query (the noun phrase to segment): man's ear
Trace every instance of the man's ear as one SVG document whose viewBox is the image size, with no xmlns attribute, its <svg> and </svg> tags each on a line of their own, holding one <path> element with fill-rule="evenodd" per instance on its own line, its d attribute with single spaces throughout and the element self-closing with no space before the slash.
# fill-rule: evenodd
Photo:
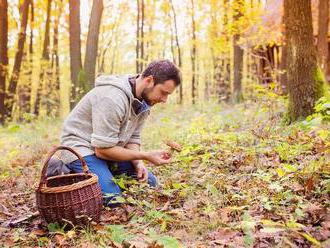
<svg viewBox="0 0 330 248">
<path fill-rule="evenodd" d="M 147 85 L 148 88 L 150 88 L 154 86 L 154 83 L 153 76 L 149 75 L 151 76 L 149 76 L 145 78 Z"/>
</svg>

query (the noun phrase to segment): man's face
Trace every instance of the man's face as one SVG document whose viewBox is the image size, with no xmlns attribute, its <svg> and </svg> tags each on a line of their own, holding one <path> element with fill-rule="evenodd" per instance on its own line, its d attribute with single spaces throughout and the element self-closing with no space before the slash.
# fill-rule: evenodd
<svg viewBox="0 0 330 248">
<path fill-rule="evenodd" d="M 153 79 L 151 79 L 152 81 L 150 87 L 145 88 L 142 93 L 142 97 L 146 102 L 148 105 L 152 106 L 158 103 L 166 103 L 168 96 L 173 93 L 176 87 L 176 86 L 173 80 L 168 80 L 162 83 L 155 85 L 154 84 Z"/>
</svg>

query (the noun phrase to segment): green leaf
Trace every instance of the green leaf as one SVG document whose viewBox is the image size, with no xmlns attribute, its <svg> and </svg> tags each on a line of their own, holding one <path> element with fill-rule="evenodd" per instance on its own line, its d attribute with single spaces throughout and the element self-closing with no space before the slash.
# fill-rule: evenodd
<svg viewBox="0 0 330 248">
<path fill-rule="evenodd" d="M 125 240 L 128 240 L 132 238 L 132 236 L 127 233 L 122 225 L 108 225 L 108 230 L 111 234 L 111 240 L 112 240 L 117 243 L 120 244 Z"/>
<path fill-rule="evenodd" d="M 297 171 L 297 168 L 292 165 L 288 164 L 284 164 L 284 166 L 283 166 L 286 171 L 289 172 L 293 172 Z"/>
<path fill-rule="evenodd" d="M 8 128 L 9 132 L 14 133 L 20 130 L 20 126 L 16 124 L 12 126 L 11 126 Z"/>
<path fill-rule="evenodd" d="M 304 212 L 299 208 L 297 208 L 296 207 L 295 212 L 297 215 L 297 216 L 302 217 L 304 216 Z"/>
<path fill-rule="evenodd" d="M 149 232 L 149 236 L 153 239 L 159 244 L 164 246 L 164 248 L 178 248 L 183 247 L 179 242 L 178 240 L 173 237 L 169 236 L 163 236 L 158 234 L 153 231 L 151 232 Z"/>
<path fill-rule="evenodd" d="M 284 170 L 280 168 L 277 168 L 276 171 L 279 177 L 282 177 L 286 175 L 284 174 L 286 174 Z"/>
</svg>

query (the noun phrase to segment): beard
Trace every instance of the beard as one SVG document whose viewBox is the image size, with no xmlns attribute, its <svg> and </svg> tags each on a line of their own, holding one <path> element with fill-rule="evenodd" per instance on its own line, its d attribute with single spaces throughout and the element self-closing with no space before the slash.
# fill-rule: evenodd
<svg viewBox="0 0 330 248">
<path fill-rule="evenodd" d="M 145 88 L 142 92 L 141 95 L 142 99 L 150 106 L 153 106 L 154 104 L 150 98 L 149 95 L 151 93 L 152 89 Z"/>
</svg>

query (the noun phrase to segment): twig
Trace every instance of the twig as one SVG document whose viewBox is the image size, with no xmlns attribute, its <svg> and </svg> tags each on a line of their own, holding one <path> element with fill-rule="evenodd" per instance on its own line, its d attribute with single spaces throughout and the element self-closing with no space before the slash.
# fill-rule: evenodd
<svg viewBox="0 0 330 248">
<path fill-rule="evenodd" d="M 15 220 L 9 221 L 9 224 L 8 222 L 7 226 L 12 227 L 14 227 L 23 222 L 34 218 L 38 216 L 39 216 L 39 212 L 35 212 L 31 214 L 24 217 L 21 217 Z"/>
</svg>

